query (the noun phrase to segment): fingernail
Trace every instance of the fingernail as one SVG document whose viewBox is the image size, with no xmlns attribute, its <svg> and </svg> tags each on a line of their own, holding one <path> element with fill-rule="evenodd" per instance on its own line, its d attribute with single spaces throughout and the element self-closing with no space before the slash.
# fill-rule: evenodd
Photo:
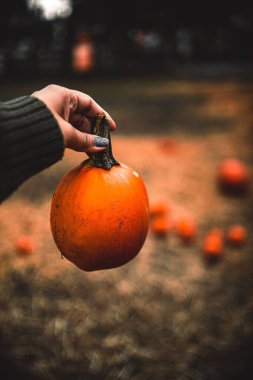
<svg viewBox="0 0 253 380">
<path fill-rule="evenodd" d="M 109 139 L 98 136 L 95 136 L 94 141 L 94 146 L 99 147 L 108 147 L 109 145 Z"/>
</svg>

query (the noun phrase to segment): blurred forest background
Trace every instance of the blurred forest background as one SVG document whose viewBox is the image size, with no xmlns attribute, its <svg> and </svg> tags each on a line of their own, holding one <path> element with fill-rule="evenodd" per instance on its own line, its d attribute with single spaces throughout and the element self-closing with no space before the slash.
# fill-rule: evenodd
<svg viewBox="0 0 253 380">
<path fill-rule="evenodd" d="M 180 64 L 226 63 L 230 65 L 252 63 L 253 55 L 252 47 L 253 33 L 253 6 L 250 2 L 246 6 L 244 2 L 234 5 L 230 3 L 222 5 L 217 0 L 196 6 L 189 2 L 143 1 L 118 1 L 110 0 L 105 2 L 93 0 L 11 0 L 2 2 L 0 16 L 0 76 L 6 76 L 58 74 L 67 74 L 75 72 L 117 73 L 152 71 L 169 72 Z"/>
</svg>

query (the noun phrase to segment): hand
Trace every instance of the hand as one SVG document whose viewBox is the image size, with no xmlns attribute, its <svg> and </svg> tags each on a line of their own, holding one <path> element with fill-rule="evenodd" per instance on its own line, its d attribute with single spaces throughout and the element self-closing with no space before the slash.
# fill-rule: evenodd
<svg viewBox="0 0 253 380">
<path fill-rule="evenodd" d="M 56 119 L 61 130 L 64 138 L 65 147 L 78 151 L 83 151 L 89 154 L 98 152 L 105 149 L 109 142 L 108 140 L 95 135 L 90 134 L 91 130 L 91 121 L 95 116 L 103 114 L 107 117 L 112 131 L 116 128 L 116 124 L 107 112 L 102 108 L 88 95 L 84 93 L 56 85 L 50 85 L 34 93 L 31 95 L 41 100 L 50 110 Z"/>
</svg>

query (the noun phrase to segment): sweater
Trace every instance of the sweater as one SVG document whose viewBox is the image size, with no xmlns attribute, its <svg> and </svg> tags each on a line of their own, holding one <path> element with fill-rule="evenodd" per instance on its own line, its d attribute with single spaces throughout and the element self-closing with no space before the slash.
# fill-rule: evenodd
<svg viewBox="0 0 253 380">
<path fill-rule="evenodd" d="M 10 195 L 27 179 L 55 163 L 62 158 L 64 151 L 64 141 L 63 136 L 57 122 L 50 111 L 43 102 L 36 98 L 31 96 L 23 96 L 6 102 L 0 103 L 0 203 Z"/>
</svg>

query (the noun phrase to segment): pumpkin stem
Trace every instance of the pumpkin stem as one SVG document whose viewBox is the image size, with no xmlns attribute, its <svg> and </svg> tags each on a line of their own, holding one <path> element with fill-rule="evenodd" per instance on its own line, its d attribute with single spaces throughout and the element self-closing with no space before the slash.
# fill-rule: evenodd
<svg viewBox="0 0 253 380">
<path fill-rule="evenodd" d="M 113 155 L 112 150 L 110 132 L 110 126 L 108 121 L 104 115 L 97 115 L 93 120 L 91 128 L 91 133 L 107 139 L 109 140 L 109 145 L 106 149 L 102 151 L 97 153 L 91 154 L 89 159 L 85 160 L 83 164 L 86 166 L 102 168 L 106 170 L 110 170 L 113 166 L 120 165 L 115 159 Z"/>
</svg>

